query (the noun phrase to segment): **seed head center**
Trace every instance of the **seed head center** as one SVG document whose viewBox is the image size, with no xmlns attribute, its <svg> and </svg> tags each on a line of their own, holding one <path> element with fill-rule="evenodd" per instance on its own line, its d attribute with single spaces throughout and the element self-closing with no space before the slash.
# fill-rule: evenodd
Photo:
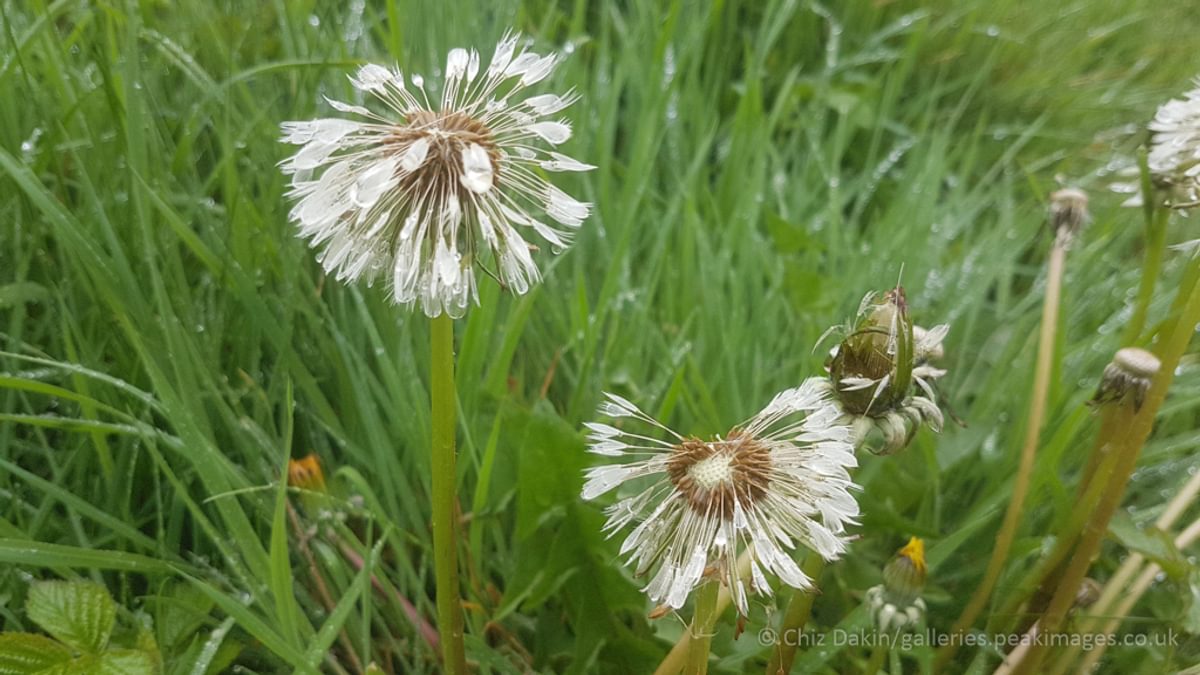
<svg viewBox="0 0 1200 675">
<path fill-rule="evenodd" d="M 759 440 L 735 429 L 726 439 L 707 442 L 696 439 L 687 439 L 675 447 L 667 463 L 667 473 L 674 486 L 696 512 L 720 516 L 724 519 L 732 519 L 737 505 L 746 508 L 765 495 L 770 482 L 771 456 L 769 448 Z"/>
<path fill-rule="evenodd" d="M 701 490 L 713 490 L 723 484 L 732 482 L 734 475 L 731 465 L 731 458 L 725 453 L 721 451 L 695 463 L 687 470 L 690 477 Z"/>
<path fill-rule="evenodd" d="M 396 127 L 392 138 L 399 153 L 418 140 L 425 139 L 428 144 L 427 157 L 419 169 L 403 178 L 409 190 L 422 191 L 429 190 L 436 194 L 454 194 L 461 202 L 467 198 L 466 190 L 458 180 L 465 172 L 463 153 L 469 146 L 476 145 L 485 151 L 491 164 L 493 178 L 500 174 L 500 154 L 491 129 L 481 121 L 461 112 L 449 111 L 436 112 L 421 110 L 409 114 L 404 124 Z"/>
</svg>

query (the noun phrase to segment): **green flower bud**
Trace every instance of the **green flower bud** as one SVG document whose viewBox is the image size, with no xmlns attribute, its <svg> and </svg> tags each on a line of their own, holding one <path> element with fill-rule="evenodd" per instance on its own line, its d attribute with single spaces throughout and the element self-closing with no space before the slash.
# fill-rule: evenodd
<svg viewBox="0 0 1200 675">
<path fill-rule="evenodd" d="M 927 571 L 924 555 L 924 545 L 922 540 L 913 536 L 906 545 L 902 547 L 883 570 L 884 585 L 890 597 L 897 602 L 906 603 L 914 600 L 923 592 Z"/>
<path fill-rule="evenodd" d="M 870 295 L 865 299 L 853 332 L 840 343 L 830 363 L 830 375 L 834 388 L 846 411 L 852 414 L 884 415 L 901 403 L 909 392 L 914 364 L 913 327 L 909 318 L 903 288 L 898 286 L 888 292 L 877 302 Z"/>
<path fill-rule="evenodd" d="M 926 567 L 923 541 L 913 536 L 883 570 L 884 583 L 868 590 L 864 599 L 877 630 L 890 633 L 914 628 L 923 620 L 926 609 L 925 601 L 920 597 L 926 578 Z"/>
</svg>

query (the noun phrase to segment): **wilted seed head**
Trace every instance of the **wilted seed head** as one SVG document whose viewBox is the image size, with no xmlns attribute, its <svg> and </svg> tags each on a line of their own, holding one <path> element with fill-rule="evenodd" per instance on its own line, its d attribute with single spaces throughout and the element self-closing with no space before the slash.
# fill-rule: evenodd
<svg viewBox="0 0 1200 675">
<path fill-rule="evenodd" d="M 1134 347 L 1127 347 L 1118 351 L 1111 362 L 1105 368 L 1101 382 L 1091 402 L 1096 405 L 1112 402 L 1121 403 L 1127 400 L 1132 402 L 1135 410 L 1140 409 L 1149 388 L 1161 365 L 1159 359 L 1149 351 Z"/>
<path fill-rule="evenodd" d="M 1073 607 L 1078 608 L 1085 608 L 1090 606 L 1096 602 L 1100 597 L 1102 593 L 1102 587 L 1096 580 L 1086 576 L 1081 582 L 1079 590 L 1074 600 Z"/>
<path fill-rule="evenodd" d="M 1073 236 L 1085 225 L 1090 221 L 1090 214 L 1088 210 L 1088 198 L 1085 192 L 1076 188 L 1063 188 L 1051 194 L 1051 201 L 1049 211 L 1049 223 L 1053 232 L 1060 238 L 1067 239 Z"/>
<path fill-rule="evenodd" d="M 914 366 L 913 327 L 908 315 L 905 295 L 902 287 L 898 286 L 884 294 L 882 300 L 876 301 L 873 294 L 866 297 L 860 308 L 858 320 L 852 332 L 842 340 L 831 360 L 830 375 L 837 395 L 847 412 L 858 415 L 882 415 L 891 410 L 904 399 L 908 392 Z"/>
<path fill-rule="evenodd" d="M 680 443 L 667 461 L 667 474 L 676 489 L 694 510 L 703 513 L 713 513 L 724 519 L 733 519 L 735 504 L 751 505 L 764 495 L 770 484 L 771 460 L 770 449 L 762 442 L 735 429 L 728 436 L 725 443 L 717 444 L 704 442 L 697 439 L 687 439 Z"/>
</svg>

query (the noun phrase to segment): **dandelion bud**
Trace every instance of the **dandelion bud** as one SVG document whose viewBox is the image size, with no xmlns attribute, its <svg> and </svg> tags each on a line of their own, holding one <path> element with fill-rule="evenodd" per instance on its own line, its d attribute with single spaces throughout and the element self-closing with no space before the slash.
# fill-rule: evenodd
<svg viewBox="0 0 1200 675">
<path fill-rule="evenodd" d="M 908 543 L 899 550 L 883 571 L 884 585 L 890 595 L 898 600 L 915 599 L 923 590 L 926 578 L 927 570 L 924 554 L 924 541 L 916 537 L 911 537 Z"/>
<path fill-rule="evenodd" d="M 1085 192 L 1076 188 L 1063 188 L 1051 194 L 1051 202 L 1049 210 L 1049 224 L 1057 236 L 1068 238 L 1076 233 L 1090 221 L 1090 214 L 1088 210 L 1088 198 Z"/>
<path fill-rule="evenodd" d="M 1127 399 L 1133 403 L 1135 411 L 1140 409 L 1153 379 L 1160 367 L 1160 360 L 1149 351 L 1134 347 L 1119 349 L 1111 363 L 1106 366 L 1101 382 L 1092 400 L 1094 406 L 1111 402 L 1120 403 Z"/>
<path fill-rule="evenodd" d="M 289 459 L 287 473 L 288 484 L 300 491 L 299 498 L 305 513 L 311 517 L 321 520 L 333 514 L 331 506 L 332 500 L 327 487 L 321 463 L 317 454 L 312 453 L 301 459 Z"/>
<path fill-rule="evenodd" d="M 327 492 L 324 474 L 317 454 L 312 453 L 301 459 L 289 459 L 288 466 L 288 485 L 307 491 L 323 493 Z"/>
<path fill-rule="evenodd" d="M 830 375 L 839 399 L 847 411 L 853 414 L 878 414 L 892 409 L 904 399 L 911 383 L 914 363 L 913 348 L 913 327 L 908 315 L 903 287 L 898 287 L 886 293 L 881 301 L 875 301 L 870 294 L 864 299 L 856 326 L 851 334 L 844 338 L 833 356 L 830 366 Z"/>
<path fill-rule="evenodd" d="M 939 431 L 944 417 L 935 402 L 934 382 L 947 372 L 932 364 L 944 356 L 943 341 L 950 328 L 943 324 L 927 329 L 912 324 L 909 318 L 903 289 L 897 286 L 877 302 L 871 293 L 862 301 L 856 322 L 845 330 L 849 333 L 832 351 L 828 366 L 830 377 L 827 387 L 834 395 L 851 426 L 855 447 L 866 447 L 878 454 L 892 454 L 907 446 L 923 423 Z"/>
<path fill-rule="evenodd" d="M 920 595 L 924 587 L 927 570 L 924 554 L 924 545 L 921 539 L 912 537 L 906 546 L 902 547 L 883 570 L 884 583 L 868 590 L 865 598 L 873 620 L 878 630 L 891 633 L 914 627 L 922 621 L 927 606 Z"/>
</svg>

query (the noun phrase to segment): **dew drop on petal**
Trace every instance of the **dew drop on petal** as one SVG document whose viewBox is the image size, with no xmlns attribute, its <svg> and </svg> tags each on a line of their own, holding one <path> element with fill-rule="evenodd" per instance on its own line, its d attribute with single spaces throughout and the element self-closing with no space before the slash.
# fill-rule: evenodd
<svg viewBox="0 0 1200 675">
<path fill-rule="evenodd" d="M 399 165 L 407 172 L 411 173 L 420 167 L 425 161 L 429 148 L 430 142 L 428 137 L 424 136 L 411 144 L 404 152 Z"/>
<path fill-rule="evenodd" d="M 477 143 L 469 143 L 462 153 L 463 174 L 459 177 L 462 185 L 473 192 L 480 194 L 487 192 L 493 186 L 493 172 L 491 158 L 486 150 Z"/>
</svg>

